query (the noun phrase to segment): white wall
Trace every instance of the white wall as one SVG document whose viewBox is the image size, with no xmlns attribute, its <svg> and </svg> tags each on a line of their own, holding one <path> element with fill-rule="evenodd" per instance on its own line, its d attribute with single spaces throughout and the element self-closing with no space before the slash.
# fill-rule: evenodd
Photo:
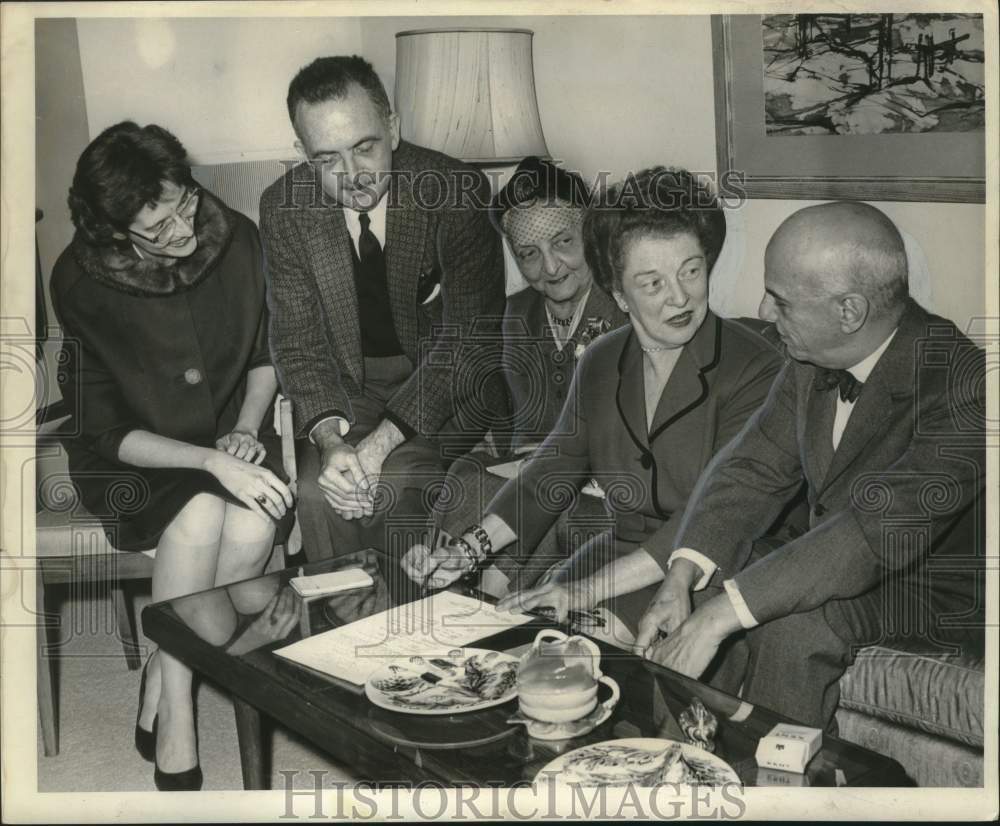
<svg viewBox="0 0 1000 826">
<path fill-rule="evenodd" d="M 903 234 L 910 254 L 911 292 L 927 309 L 952 320 L 963 330 L 969 329 L 972 320 L 985 316 L 985 207 L 973 204 L 939 204 L 900 202 L 871 202 L 891 218 Z M 740 225 L 732 255 L 741 259 L 740 276 L 727 279 L 733 288 L 727 304 L 732 303 L 735 315 L 754 315 L 763 291 L 763 256 L 767 241 L 781 222 L 796 210 L 817 202 L 777 200 L 751 200 L 733 217 Z"/>
<path fill-rule="evenodd" d="M 467 26 L 528 28 L 536 32 L 533 41 L 536 89 L 544 134 L 551 154 L 588 177 L 606 169 L 614 180 L 626 172 L 657 164 L 675 165 L 698 171 L 716 172 L 715 125 L 711 31 L 709 16 L 574 16 L 556 16 L 412 18 L 364 18 L 361 23 L 363 54 L 374 64 L 392 97 L 395 69 L 395 32 L 416 28 Z M 966 328 L 974 317 L 982 317 L 985 298 L 984 257 L 985 207 L 979 204 L 877 203 L 899 226 L 913 254 L 913 277 L 925 306 Z M 713 276 L 712 305 L 725 315 L 755 315 L 763 290 L 763 254 L 768 238 L 786 216 L 812 202 L 756 198 L 729 215 L 729 241 Z"/>
<path fill-rule="evenodd" d="M 696 170 L 715 170 L 714 118 L 709 16 L 573 16 L 406 18 L 364 18 L 361 23 L 363 54 L 374 64 L 392 97 L 395 71 L 395 32 L 416 28 L 470 26 L 526 28 L 534 31 L 533 46 L 536 90 L 543 129 L 551 155 L 589 177 L 605 169 L 616 179 L 629 170 L 666 162 Z"/>
<path fill-rule="evenodd" d="M 167 18 L 78 20 L 82 73 L 91 138 L 110 125 L 125 119 L 158 123 L 178 135 L 196 163 L 295 157 L 294 140 L 285 105 L 288 84 L 298 69 L 318 56 L 357 52 L 361 45 L 359 18 L 321 18 L 191 19 Z"/>
<path fill-rule="evenodd" d="M 89 140 L 75 21 L 67 19 L 37 20 L 35 31 L 35 206 L 44 213 L 43 219 L 35 225 L 35 235 L 45 294 L 49 339 L 43 350 L 43 364 L 39 373 L 39 386 L 44 386 L 45 392 L 38 401 L 39 408 L 62 398 L 58 384 L 57 356 L 62 344 L 48 286 L 50 274 L 58 256 L 72 239 L 74 230 L 67 201 L 68 191 L 78 158 Z M 40 456 L 37 471 L 42 474 L 51 466 Z"/>
<path fill-rule="evenodd" d="M 67 200 L 69 188 L 78 158 L 89 142 L 84 90 L 81 76 L 76 24 L 70 19 L 39 20 L 36 25 L 36 57 L 35 87 L 36 130 L 35 205 L 45 216 L 36 228 L 41 268 L 45 283 L 58 256 L 72 239 L 73 231 Z M 50 323 L 55 323 L 50 301 L 48 311 Z"/>
</svg>

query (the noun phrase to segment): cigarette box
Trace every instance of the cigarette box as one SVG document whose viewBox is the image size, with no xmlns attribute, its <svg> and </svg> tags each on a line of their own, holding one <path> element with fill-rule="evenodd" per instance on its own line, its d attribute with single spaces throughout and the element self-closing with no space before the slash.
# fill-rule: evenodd
<svg viewBox="0 0 1000 826">
<path fill-rule="evenodd" d="M 365 570 L 358 568 L 350 568 L 344 570 L 307 576 L 292 578 L 289 583 L 296 592 L 303 598 L 312 598 L 331 595 L 342 591 L 370 587 L 375 583 L 372 578 Z"/>
<path fill-rule="evenodd" d="M 789 772 L 803 773 L 808 763 L 822 746 L 822 733 L 820 729 L 786 724 L 778 724 L 764 737 L 759 742 L 756 752 L 756 761 L 759 767 L 774 769 Z"/>
</svg>

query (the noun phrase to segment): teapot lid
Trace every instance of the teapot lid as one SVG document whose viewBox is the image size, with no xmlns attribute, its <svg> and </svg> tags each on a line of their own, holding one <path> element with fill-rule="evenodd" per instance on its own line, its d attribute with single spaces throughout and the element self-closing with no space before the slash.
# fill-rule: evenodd
<svg viewBox="0 0 1000 826">
<path fill-rule="evenodd" d="M 532 648 L 522 657 L 518 675 L 518 690 L 532 692 L 556 692 L 586 690 L 593 686 L 599 676 L 599 651 L 593 643 L 579 636 L 568 638 L 559 631 L 543 631 L 538 636 Z M 545 638 L 550 636 L 555 641 L 550 641 Z"/>
</svg>

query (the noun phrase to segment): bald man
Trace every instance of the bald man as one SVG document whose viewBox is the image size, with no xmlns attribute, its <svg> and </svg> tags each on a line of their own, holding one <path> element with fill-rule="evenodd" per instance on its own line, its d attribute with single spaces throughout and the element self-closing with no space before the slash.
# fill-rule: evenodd
<svg viewBox="0 0 1000 826">
<path fill-rule="evenodd" d="M 702 675 L 722 647 L 733 693 L 741 687 L 743 698 L 807 724 L 834 731 L 839 679 L 860 646 L 904 638 L 922 651 L 938 652 L 955 641 L 981 636 L 983 611 L 985 378 L 983 354 L 951 322 L 928 313 L 908 297 L 906 255 L 898 230 L 882 212 L 863 203 L 833 203 L 799 210 L 781 225 L 767 246 L 761 318 L 773 324 L 790 356 L 761 408 L 704 472 L 684 514 L 667 575 L 641 623 L 636 647 L 656 662 L 694 677 Z M 751 557 L 747 540 L 758 539 L 804 481 L 811 509 L 809 530 L 763 555 Z M 713 580 L 725 590 L 691 610 L 692 594 Z"/>
</svg>

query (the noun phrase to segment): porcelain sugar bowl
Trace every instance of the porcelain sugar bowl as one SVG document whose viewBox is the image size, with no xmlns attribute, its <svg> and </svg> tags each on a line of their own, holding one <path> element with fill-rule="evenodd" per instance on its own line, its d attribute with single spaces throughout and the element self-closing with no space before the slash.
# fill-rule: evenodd
<svg viewBox="0 0 1000 826">
<path fill-rule="evenodd" d="M 620 693 L 617 683 L 600 671 L 600 650 L 594 642 L 582 636 L 569 637 L 556 629 L 545 629 L 538 634 L 530 650 L 522 656 L 518 672 L 517 688 L 521 714 L 526 717 L 546 723 L 567 723 L 588 717 L 597 708 L 599 683 L 605 683 L 612 690 L 612 698 L 601 705 L 610 710 L 617 703 Z"/>
</svg>

